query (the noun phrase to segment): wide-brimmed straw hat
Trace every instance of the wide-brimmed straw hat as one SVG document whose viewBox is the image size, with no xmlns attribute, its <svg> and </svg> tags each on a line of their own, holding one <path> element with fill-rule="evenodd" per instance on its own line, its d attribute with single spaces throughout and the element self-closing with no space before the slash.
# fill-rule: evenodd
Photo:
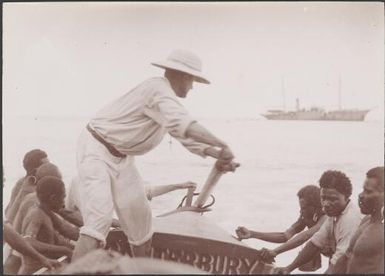
<svg viewBox="0 0 385 276">
<path fill-rule="evenodd" d="M 173 50 L 167 58 L 166 60 L 150 64 L 158 67 L 166 69 L 171 69 L 183 72 L 194 76 L 194 80 L 201 83 L 210 84 L 206 77 L 202 73 L 202 64 L 200 59 L 193 53 L 189 51 L 185 50 L 177 50 Z"/>
</svg>

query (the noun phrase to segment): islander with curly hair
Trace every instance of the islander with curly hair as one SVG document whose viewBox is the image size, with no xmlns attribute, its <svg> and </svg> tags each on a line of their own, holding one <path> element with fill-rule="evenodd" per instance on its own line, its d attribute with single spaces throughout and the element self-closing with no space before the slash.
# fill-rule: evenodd
<svg viewBox="0 0 385 276">
<path fill-rule="evenodd" d="M 285 267 L 277 268 L 276 272 L 280 274 L 288 274 L 295 269 L 308 262 L 315 256 L 321 252 L 329 255 L 329 266 L 326 273 L 331 272 L 337 261 L 347 250 L 350 241 L 361 221 L 361 215 L 359 209 L 349 200 L 352 193 L 352 185 L 349 178 L 341 171 L 330 170 L 323 173 L 319 181 L 321 202 L 323 209 L 327 216 L 326 220 L 323 224 L 319 231 L 317 231 L 291 264 Z"/>
<path fill-rule="evenodd" d="M 254 238 L 275 243 L 284 243 L 272 250 L 263 248 L 261 249 L 261 256 L 264 261 L 269 263 L 272 262 L 277 255 L 295 248 L 303 244 L 308 240 L 319 230 L 326 218 L 322 209 L 320 198 L 320 188 L 314 185 L 306 185 L 299 190 L 297 194 L 299 200 L 300 210 L 299 217 L 296 222 L 289 227 L 285 232 L 259 232 L 250 230 L 245 227 L 241 226 L 236 229 L 236 233 L 239 239 L 245 239 Z M 305 271 L 313 271 L 319 268 L 321 260 L 320 255 L 314 257 L 307 265 L 301 267 L 300 270 Z"/>
</svg>

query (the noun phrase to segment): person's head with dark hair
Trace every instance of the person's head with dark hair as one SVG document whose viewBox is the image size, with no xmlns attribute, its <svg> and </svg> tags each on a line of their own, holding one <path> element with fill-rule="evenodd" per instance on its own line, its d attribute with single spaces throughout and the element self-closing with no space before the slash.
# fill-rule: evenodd
<svg viewBox="0 0 385 276">
<path fill-rule="evenodd" d="M 374 215 L 379 214 L 376 216 L 381 216 L 381 209 L 384 205 L 384 166 L 380 167 L 376 167 L 369 170 L 366 174 L 366 179 L 364 183 L 363 190 L 359 195 L 358 200 L 359 206 L 362 213 L 366 215 Z"/>
<path fill-rule="evenodd" d="M 52 163 L 48 162 L 50 163 L 45 163 L 40 166 L 36 171 L 36 181 L 39 181 L 42 177 L 47 176 L 51 176 L 56 177 L 60 179 L 62 179 L 62 176 L 60 171 L 58 167 Z"/>
<path fill-rule="evenodd" d="M 375 181 L 376 187 L 378 191 L 384 191 L 384 166 L 379 166 L 381 167 L 375 167 L 369 170 L 366 175 L 367 177 L 367 179 L 372 179 Z"/>
<path fill-rule="evenodd" d="M 352 193 L 352 185 L 350 180 L 343 172 L 334 170 L 330 170 L 323 173 L 319 181 L 320 187 L 321 188 L 331 188 L 335 189 L 342 194 L 347 198 L 349 198 Z"/>
<path fill-rule="evenodd" d="M 301 210 L 301 216 L 302 216 L 307 219 L 313 220 L 313 218 L 318 217 L 323 213 L 322 211 L 322 207 L 320 197 L 320 188 L 314 185 L 308 185 L 303 187 L 298 191 L 297 196 L 298 196 Z"/>
<path fill-rule="evenodd" d="M 321 203 L 323 207 L 324 212 L 329 216 L 337 216 L 341 214 L 349 202 L 349 198 L 352 193 L 352 185 L 349 178 L 341 171 L 332 170 L 328 170 L 323 173 L 319 181 L 321 192 L 320 190 Z"/>
<path fill-rule="evenodd" d="M 64 200 L 66 195 L 65 190 L 65 186 L 62 180 L 56 177 L 50 176 L 44 176 L 37 182 L 36 193 L 39 200 L 40 204 L 46 207 L 50 210 L 56 211 L 61 209 L 64 205 Z"/>
<path fill-rule="evenodd" d="M 34 149 L 25 154 L 23 161 L 23 166 L 26 171 L 27 176 L 31 176 L 36 174 L 35 173 L 37 168 L 44 163 L 48 162 L 48 158 L 47 154 L 43 151 L 39 149 Z"/>
</svg>

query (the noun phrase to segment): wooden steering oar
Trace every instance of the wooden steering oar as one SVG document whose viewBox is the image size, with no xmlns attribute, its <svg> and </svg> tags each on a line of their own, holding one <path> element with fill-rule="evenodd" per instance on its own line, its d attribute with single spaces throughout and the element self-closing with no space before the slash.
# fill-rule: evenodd
<svg viewBox="0 0 385 276">
<path fill-rule="evenodd" d="M 191 211 L 201 213 L 206 212 L 212 210 L 209 208 L 202 208 L 206 202 L 212 191 L 222 175 L 228 171 L 236 171 L 234 170 L 241 165 L 232 161 L 227 162 L 220 159 L 216 161 L 216 162 L 208 177 L 202 190 L 195 202 L 195 203 L 191 205 L 194 189 L 189 189 L 188 192 L 186 205 L 175 210 L 156 216 L 159 217 L 163 217 L 172 214 L 185 211 Z"/>
<path fill-rule="evenodd" d="M 203 187 L 201 192 L 196 200 L 193 205 L 194 206 L 198 208 L 201 208 L 206 202 L 212 191 L 222 175 L 227 171 L 235 171 L 236 168 L 240 166 L 240 164 L 232 161 L 228 163 L 219 159 L 220 160 L 217 160 L 208 177 Z"/>
</svg>

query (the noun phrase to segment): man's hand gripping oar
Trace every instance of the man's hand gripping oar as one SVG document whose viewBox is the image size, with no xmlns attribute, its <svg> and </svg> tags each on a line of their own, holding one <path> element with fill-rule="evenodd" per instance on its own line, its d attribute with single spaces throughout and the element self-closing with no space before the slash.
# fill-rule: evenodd
<svg viewBox="0 0 385 276">
<path fill-rule="evenodd" d="M 185 211 L 192 211 L 200 213 L 206 212 L 212 210 L 204 206 L 214 187 L 224 173 L 231 171 L 234 172 L 236 168 L 240 166 L 240 164 L 232 161 L 234 157 L 230 150 L 227 148 L 223 148 L 220 153 L 219 157 L 211 171 L 208 177 L 202 190 L 197 199 L 193 205 L 191 205 L 193 195 L 195 190 L 189 189 L 187 196 L 187 203 L 186 205 L 175 210 L 158 216 L 161 217 L 169 215 L 175 213 Z"/>
<path fill-rule="evenodd" d="M 219 157 L 210 173 L 202 190 L 200 194 L 195 202 L 193 206 L 200 208 L 204 205 L 211 193 L 213 189 L 223 174 L 230 171 L 234 172 L 236 168 L 241 165 L 232 161 L 234 157 L 231 151 L 227 148 L 223 148 L 220 153 Z"/>
</svg>

